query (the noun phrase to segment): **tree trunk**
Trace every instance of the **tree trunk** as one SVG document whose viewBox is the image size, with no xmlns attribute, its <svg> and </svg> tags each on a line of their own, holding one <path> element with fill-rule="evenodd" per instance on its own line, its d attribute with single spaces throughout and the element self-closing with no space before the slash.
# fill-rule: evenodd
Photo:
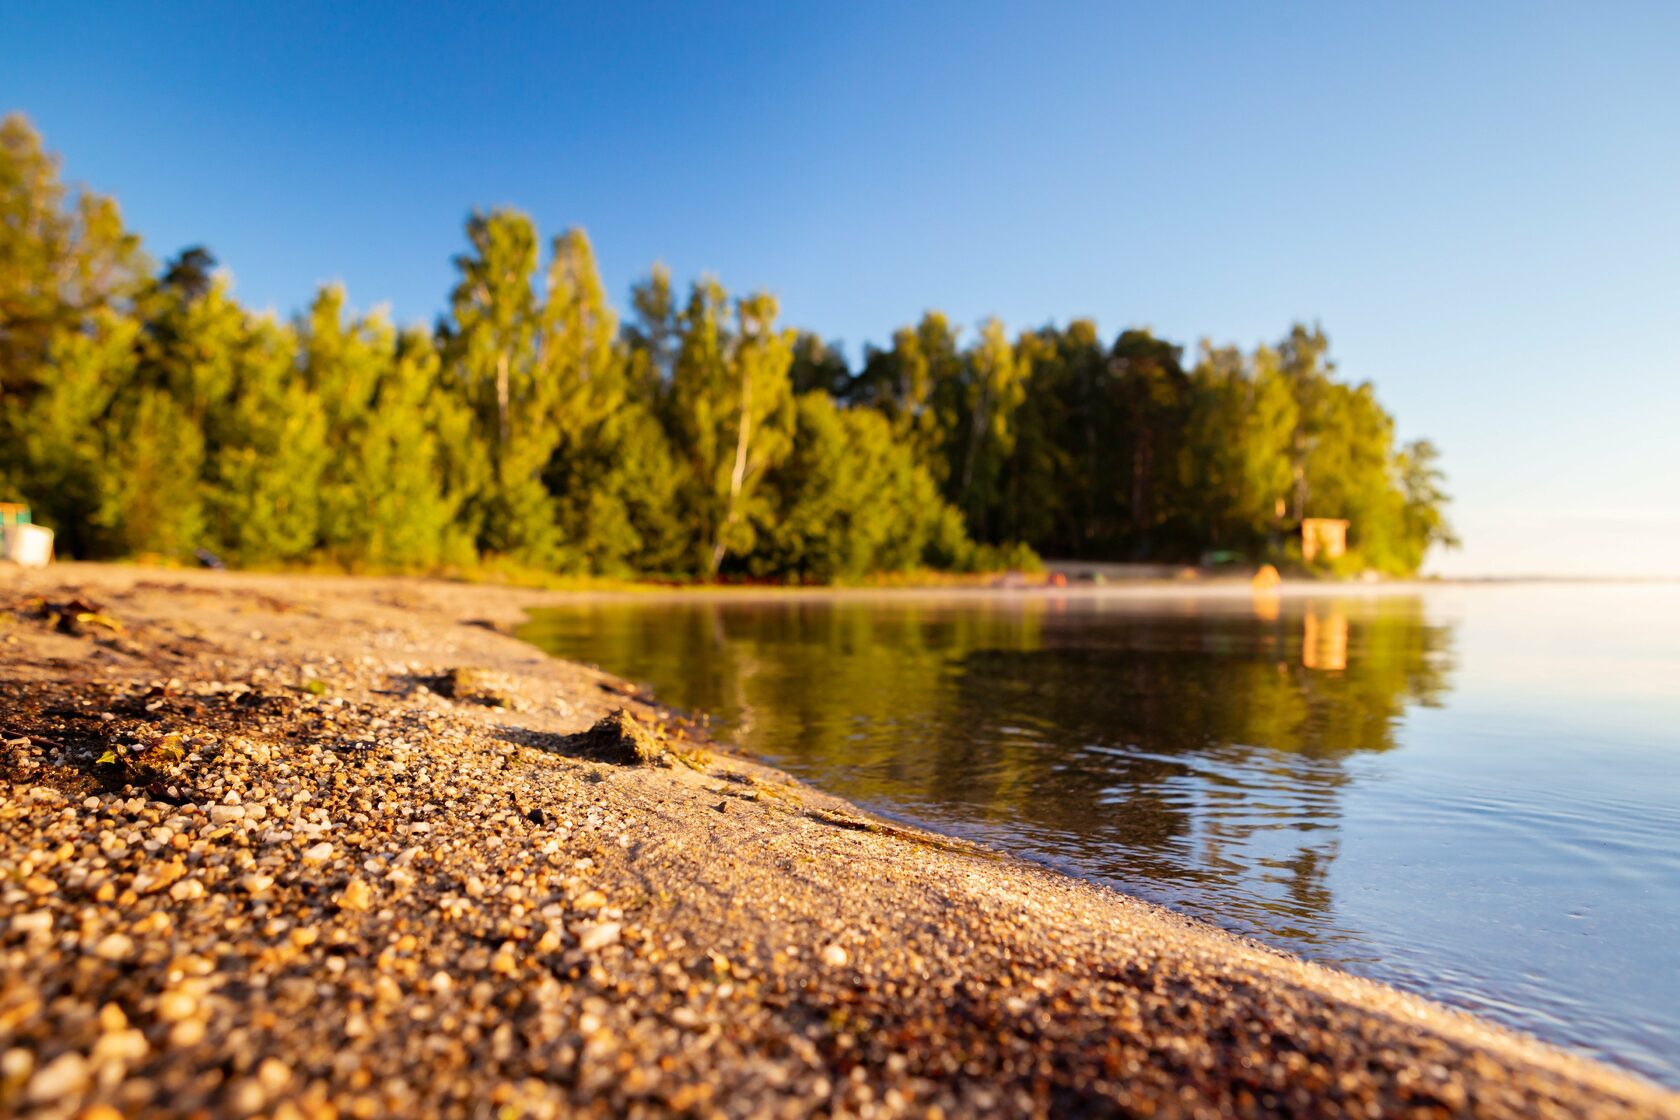
<svg viewBox="0 0 1680 1120">
<path fill-rule="evenodd" d="M 509 358 L 504 350 L 498 356 L 497 363 L 496 384 L 498 419 L 498 435 L 499 445 L 504 447 L 508 444 L 510 436 L 510 420 L 509 415 L 510 407 Z"/>
<path fill-rule="evenodd" d="M 983 385 L 981 395 L 971 418 L 970 436 L 966 450 L 961 482 L 960 503 L 965 513 L 969 512 L 969 495 L 977 453 L 989 411 L 990 401 L 989 385 Z"/>
<path fill-rule="evenodd" d="M 743 372 L 741 391 L 741 405 L 737 428 L 735 458 L 731 475 L 727 512 L 714 543 L 709 573 L 715 578 L 727 550 L 724 538 L 724 531 L 733 524 L 737 514 L 737 505 L 740 493 L 743 488 L 747 466 L 751 424 L 751 394 L 752 384 L 749 376 Z"/>
</svg>

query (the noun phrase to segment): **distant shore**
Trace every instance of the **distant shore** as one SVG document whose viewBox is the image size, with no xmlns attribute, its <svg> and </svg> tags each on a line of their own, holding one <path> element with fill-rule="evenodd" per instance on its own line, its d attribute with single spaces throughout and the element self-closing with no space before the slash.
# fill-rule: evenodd
<svg viewBox="0 0 1680 1120">
<path fill-rule="evenodd" d="M 1680 1116 L 1680 1096 L 1407 994 L 1299 960 L 1129 898 L 987 850 L 879 820 L 771 769 L 728 755 L 696 728 L 601 671 L 546 657 L 508 635 L 533 607 L 674 590 L 532 591 L 497 585 L 67 565 L 0 575 L 0 1113 L 23 1115 L 621 1115 L 969 1115 L 978 1114 Z M 1246 584 L 1176 583 L 1009 591 L 1030 596 L 1252 595 Z M 815 598 L 999 594 L 988 588 L 706 589 L 705 595 Z M 619 708 L 650 733 L 641 765 L 574 736 Z M 1281 595 L 1395 593 L 1400 585 L 1283 585 Z"/>
</svg>

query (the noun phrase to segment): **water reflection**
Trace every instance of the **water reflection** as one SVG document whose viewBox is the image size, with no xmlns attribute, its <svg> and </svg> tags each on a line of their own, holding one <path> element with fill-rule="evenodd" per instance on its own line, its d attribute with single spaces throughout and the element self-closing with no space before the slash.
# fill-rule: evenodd
<svg viewBox="0 0 1680 1120">
<path fill-rule="evenodd" d="M 710 712 L 719 735 L 854 800 L 1036 856 L 1323 958 L 1351 961 L 1366 953 L 1356 932 L 1338 927 L 1328 873 L 1338 853 L 1340 803 L 1350 755 L 1393 749 L 1397 723 L 1410 706 L 1436 704 L 1449 686 L 1451 634 L 1428 619 L 1418 598 L 1289 599 L 1273 594 L 1247 599 L 1153 603 L 1072 597 L 921 600 L 611 602 L 546 615 L 526 636 L 563 655 L 590 660 L 642 682 L 672 705 Z"/>
</svg>

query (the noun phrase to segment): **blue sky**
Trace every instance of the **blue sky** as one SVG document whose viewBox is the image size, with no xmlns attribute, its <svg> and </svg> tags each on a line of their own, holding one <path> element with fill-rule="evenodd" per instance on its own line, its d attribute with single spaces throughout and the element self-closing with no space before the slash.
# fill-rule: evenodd
<svg viewBox="0 0 1680 1120">
<path fill-rule="evenodd" d="M 0 7 L 0 108 L 27 111 L 76 179 L 117 197 L 158 258 L 202 242 L 221 258 L 246 302 L 291 313 L 324 281 L 343 280 L 359 307 L 388 303 L 399 321 L 430 321 L 444 304 L 464 217 L 473 206 L 518 205 L 550 233 L 575 224 L 589 229 L 616 299 L 658 258 L 684 278 L 709 270 L 733 290 L 770 288 L 788 318 L 858 350 L 933 306 L 968 324 L 995 313 L 1013 328 L 1092 315 L 1107 333 L 1140 324 L 1193 346 L 1200 337 L 1250 345 L 1282 335 L 1294 319 L 1322 322 L 1345 375 L 1374 381 L 1405 436 L 1430 435 L 1444 450 L 1465 550 L 1436 561 L 1438 572 L 1680 573 L 1680 470 L 1673 466 L 1680 374 L 1680 7 L 1656 5 L 1437 4 L 927 5 L 57 5 L 22 2 Z"/>
</svg>

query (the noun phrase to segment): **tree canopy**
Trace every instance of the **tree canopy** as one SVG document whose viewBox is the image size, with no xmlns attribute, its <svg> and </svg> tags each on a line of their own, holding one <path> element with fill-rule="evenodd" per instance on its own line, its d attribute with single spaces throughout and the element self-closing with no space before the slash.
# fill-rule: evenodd
<svg viewBox="0 0 1680 1120">
<path fill-rule="evenodd" d="M 341 287 L 323 287 L 291 322 L 243 308 L 209 249 L 196 245 L 155 266 L 111 199 L 69 186 L 29 123 L 16 113 L 0 123 L 0 500 L 28 501 L 67 555 L 188 557 L 202 548 L 246 566 L 324 559 L 342 565 L 430 571 L 496 557 L 562 573 L 827 581 L 921 568 L 983 569 L 1036 564 L 1036 557 L 1191 563 L 1210 550 L 1301 567 L 1296 533 L 1303 517 L 1347 518 L 1352 549 L 1335 570 L 1414 573 L 1431 547 L 1454 545 L 1439 450 L 1426 439 L 1396 447 L 1394 422 L 1369 385 L 1339 379 L 1322 330 L 1296 325 L 1274 346 L 1186 348 L 1138 328 L 1106 341 L 1088 318 L 1011 334 L 993 318 L 966 332 L 934 309 L 850 366 L 840 345 L 782 322 L 777 298 L 763 290 L 733 297 L 709 276 L 680 291 L 662 265 L 632 289 L 625 322 L 610 307 L 587 235 L 573 228 L 544 243 L 530 217 L 508 209 L 471 214 L 446 311 L 432 328 L 398 329 L 380 313 L 357 314 Z"/>
</svg>

